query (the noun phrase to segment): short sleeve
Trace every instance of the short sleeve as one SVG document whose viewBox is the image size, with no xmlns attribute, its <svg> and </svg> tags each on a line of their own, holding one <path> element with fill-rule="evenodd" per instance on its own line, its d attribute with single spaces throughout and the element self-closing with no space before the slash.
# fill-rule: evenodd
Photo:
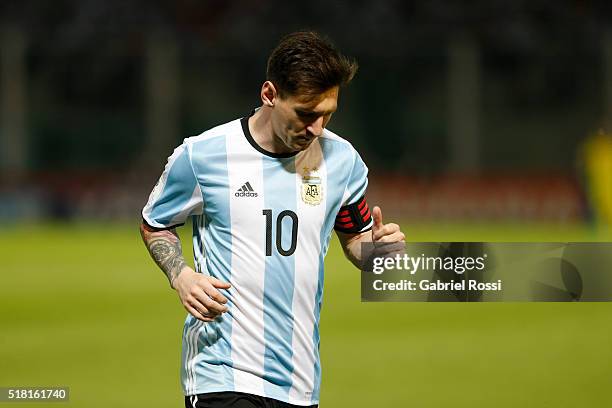
<svg viewBox="0 0 612 408">
<path fill-rule="evenodd" d="M 343 199 L 343 206 L 353 204 L 365 195 L 368 183 L 368 169 L 358 153 L 355 150 L 355 155 L 352 169 L 348 181 Z"/>
<path fill-rule="evenodd" d="M 336 217 L 334 228 L 338 231 L 345 233 L 359 233 L 371 229 L 373 223 L 371 214 L 365 196 L 368 183 L 367 175 L 369 170 L 357 152 L 355 151 L 354 161 L 343 198 L 343 203 Z"/>
<path fill-rule="evenodd" d="M 203 208 L 203 200 L 200 186 L 196 177 L 191 163 L 189 147 L 185 142 L 181 146 L 177 147 L 169 158 L 162 174 L 150 195 L 147 203 L 142 211 L 142 216 L 145 222 L 154 228 L 169 228 L 184 224 L 189 216 L 202 214 Z"/>
</svg>

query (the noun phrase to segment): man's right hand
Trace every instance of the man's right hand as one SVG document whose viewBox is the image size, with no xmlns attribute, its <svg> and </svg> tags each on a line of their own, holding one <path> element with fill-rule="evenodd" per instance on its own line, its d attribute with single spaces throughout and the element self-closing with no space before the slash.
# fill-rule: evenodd
<svg viewBox="0 0 612 408">
<path fill-rule="evenodd" d="M 223 282 L 213 277 L 196 272 L 188 266 L 184 266 L 182 271 L 173 281 L 174 286 L 185 309 L 192 315 L 198 319 L 205 322 L 211 322 L 229 309 L 226 307 L 227 299 L 218 289 L 228 289 L 232 286 L 228 282 Z"/>
</svg>

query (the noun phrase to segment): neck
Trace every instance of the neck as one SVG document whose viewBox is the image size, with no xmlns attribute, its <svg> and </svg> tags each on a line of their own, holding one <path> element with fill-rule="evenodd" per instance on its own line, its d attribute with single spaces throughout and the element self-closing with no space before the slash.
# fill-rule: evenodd
<svg viewBox="0 0 612 408">
<path fill-rule="evenodd" d="M 280 140 L 275 134 L 272 126 L 271 117 L 271 109 L 266 106 L 261 106 L 248 120 L 249 129 L 254 140 L 263 149 L 272 153 L 290 153 L 291 151 Z"/>
</svg>

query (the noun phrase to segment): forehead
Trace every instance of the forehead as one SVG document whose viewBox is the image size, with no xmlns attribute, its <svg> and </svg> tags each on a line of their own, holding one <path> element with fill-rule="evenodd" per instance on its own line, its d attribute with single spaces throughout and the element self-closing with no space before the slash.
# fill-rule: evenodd
<svg viewBox="0 0 612 408">
<path fill-rule="evenodd" d="M 293 95 L 287 96 L 286 101 L 290 103 L 294 109 L 300 109 L 312 111 L 333 111 L 336 109 L 339 90 L 339 87 L 334 87 L 322 93 L 313 95 Z"/>
</svg>

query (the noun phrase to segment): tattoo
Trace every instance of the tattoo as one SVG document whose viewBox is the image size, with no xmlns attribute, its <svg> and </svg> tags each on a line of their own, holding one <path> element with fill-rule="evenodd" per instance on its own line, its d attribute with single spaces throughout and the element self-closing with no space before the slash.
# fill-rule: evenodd
<svg viewBox="0 0 612 408">
<path fill-rule="evenodd" d="M 145 225 L 141 226 L 141 235 L 145 244 L 148 249 L 151 256 L 156 263 L 166 275 L 169 281 L 170 285 L 174 288 L 173 282 L 179 275 L 185 266 L 187 265 L 183 256 L 180 240 L 175 230 L 153 230 Z"/>
</svg>

